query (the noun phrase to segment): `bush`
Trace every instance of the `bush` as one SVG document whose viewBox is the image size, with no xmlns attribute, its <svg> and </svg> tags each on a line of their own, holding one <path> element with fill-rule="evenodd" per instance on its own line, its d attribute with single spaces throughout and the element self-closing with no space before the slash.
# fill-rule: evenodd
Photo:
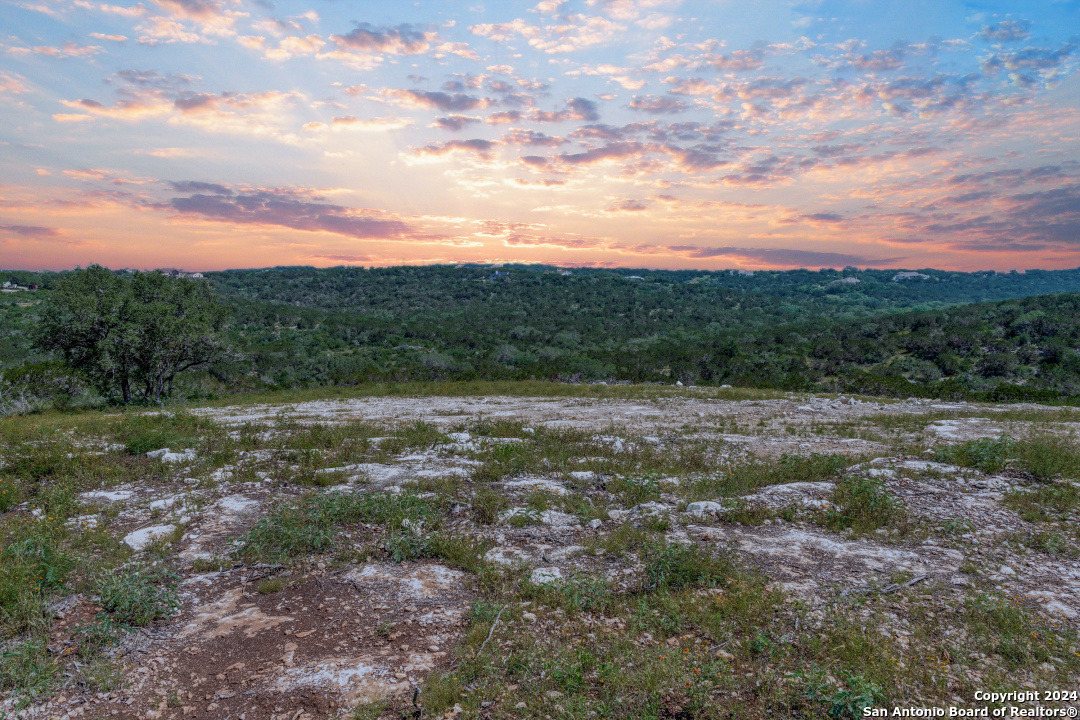
<svg viewBox="0 0 1080 720">
<path fill-rule="evenodd" d="M 69 407 L 74 399 L 86 392 L 87 386 L 84 377 L 62 363 L 58 362 L 40 362 L 26 364 L 5 370 L 0 375 L 0 415 L 18 414 L 50 406 L 61 409 Z"/>
<path fill-rule="evenodd" d="M 169 618 L 180 606 L 179 599 L 175 589 L 176 576 L 167 572 L 157 572 L 141 569 L 136 569 L 126 573 L 110 575 L 101 582 L 98 591 L 104 611 L 109 612 L 117 623 L 138 626 L 145 626 L 156 620 Z"/>
<path fill-rule="evenodd" d="M 832 500 L 836 507 L 825 513 L 824 524 L 834 529 L 842 529 L 851 528 L 858 532 L 866 532 L 891 525 L 906 518 L 906 513 L 900 501 L 889 495 L 883 482 L 877 478 L 859 477 L 847 477 L 839 480 L 834 490 Z"/>
<path fill-rule="evenodd" d="M 724 582 L 731 573 L 729 566 L 724 562 L 702 554 L 698 549 L 675 544 L 671 544 L 658 551 L 647 563 L 645 569 L 647 589 L 679 588 L 699 586 L 704 587 L 714 587 Z"/>
<path fill-rule="evenodd" d="M 47 593 L 60 589 L 67 574 L 73 563 L 65 554 L 57 550 L 51 538 L 38 536 L 33 536 L 11 543 L 0 552 L 0 634 L 20 633 L 41 618 L 43 600 Z"/>
<path fill-rule="evenodd" d="M 946 462 L 967 467 L 973 467 L 988 473 L 999 472 L 1004 469 L 1016 442 L 1011 436 L 1003 435 L 998 440 L 984 439 L 969 441 L 946 447 L 935 451 L 935 459 Z"/>
</svg>

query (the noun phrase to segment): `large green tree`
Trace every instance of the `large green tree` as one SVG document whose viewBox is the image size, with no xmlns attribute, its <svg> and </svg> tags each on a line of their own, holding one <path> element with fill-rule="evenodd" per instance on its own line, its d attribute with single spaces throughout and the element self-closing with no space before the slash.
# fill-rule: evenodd
<svg viewBox="0 0 1080 720">
<path fill-rule="evenodd" d="M 55 283 L 34 339 L 39 348 L 59 354 L 70 366 L 82 371 L 104 394 L 117 393 L 128 403 L 136 393 L 146 400 L 157 401 L 170 392 L 176 373 L 210 365 L 229 356 L 229 351 L 220 334 L 228 318 L 228 308 L 217 301 L 213 287 L 205 281 L 171 277 L 159 272 L 120 275 L 96 265 L 69 273 Z"/>
</svg>

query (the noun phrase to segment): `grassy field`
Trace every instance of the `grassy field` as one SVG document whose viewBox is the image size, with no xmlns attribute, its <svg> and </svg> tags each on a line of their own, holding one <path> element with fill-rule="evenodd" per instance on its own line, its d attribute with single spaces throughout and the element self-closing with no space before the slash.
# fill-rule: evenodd
<svg viewBox="0 0 1080 720">
<path fill-rule="evenodd" d="M 371 561 L 402 563 L 436 560 L 467 572 L 474 596 L 463 641 L 412 697 L 397 697 L 340 711 L 353 718 L 424 716 L 593 718 L 860 717 L 864 706 L 970 703 L 976 689 L 1077 688 L 1080 677 L 1080 645 L 1074 624 L 1047 617 L 1022 598 L 1002 590 L 982 555 L 969 554 L 971 522 L 935 521 L 911 513 L 890 482 L 858 470 L 885 452 L 763 455 L 690 433 L 651 442 L 629 429 L 614 428 L 602 436 L 576 429 L 534 427 L 517 420 L 465 420 L 444 428 L 426 422 L 299 424 L 288 419 L 232 426 L 181 411 L 50 413 L 0 420 L 0 690 L 17 706 L 31 706 L 64 692 L 123 694 L 130 682 L 114 660 L 139 627 L 165 632 L 180 606 L 178 582 L 222 567 L 279 567 L 257 590 L 270 595 L 302 582 L 316 567 L 343 568 Z M 1029 436 L 952 444 L 939 448 L 934 459 L 980 476 L 1005 473 L 1014 479 L 1001 504 L 1024 523 L 1025 532 L 1000 538 L 1003 549 L 1046 561 L 1077 558 L 1080 455 L 1075 439 L 1047 431 L 1047 423 L 1076 421 L 1071 413 L 1038 410 L 1000 418 L 1034 427 Z M 896 548 L 927 540 L 965 552 L 963 585 L 893 573 L 855 593 L 825 587 L 813 601 L 787 589 L 732 544 L 707 543 L 685 533 L 694 524 L 743 532 L 782 527 Z M 126 528 L 116 507 L 86 502 L 85 493 L 132 487 L 165 495 L 187 483 L 193 508 L 271 476 L 276 494 L 257 520 L 212 558 L 186 562 L 178 556 L 190 526 L 173 510 L 150 510 L 147 519 L 175 522 L 175 530 L 136 552 L 121 540 Z M 738 400 L 780 396 L 736 389 L 565 385 L 548 383 L 395 385 L 241 398 L 245 403 L 407 395 L 498 395 L 627 399 L 698 397 Z M 581 544 L 579 569 L 551 582 L 535 582 L 528 568 L 495 564 L 487 555 L 502 533 L 544 533 L 544 512 L 604 524 Z M 467 464 L 468 473 L 419 476 L 391 494 L 347 471 L 355 463 L 391 465 L 412 452 Z M 794 483 L 825 487 L 825 508 L 758 504 L 742 499 L 766 488 Z M 73 627 L 58 628 L 52 607 L 79 593 L 94 599 L 96 611 Z M 565 491 L 507 492 L 507 480 L 549 477 Z M 923 426 L 879 417 L 850 428 L 883 433 Z M 719 500 L 725 511 L 695 520 L 683 514 L 689 502 Z M 161 448 L 193 453 L 182 467 L 146 455 Z M 671 509 L 657 516 L 625 514 L 649 502 Z"/>
</svg>

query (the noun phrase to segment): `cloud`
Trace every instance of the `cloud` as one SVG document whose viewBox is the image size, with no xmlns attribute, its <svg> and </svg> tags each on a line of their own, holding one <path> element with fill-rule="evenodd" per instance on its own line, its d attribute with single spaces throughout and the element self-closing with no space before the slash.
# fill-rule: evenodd
<svg viewBox="0 0 1080 720">
<path fill-rule="evenodd" d="M 716 70 L 722 71 L 741 72 L 760 69 L 764 64 L 762 49 L 753 50 L 738 50 L 726 55 L 709 55 L 704 58 L 704 64 Z"/>
<path fill-rule="evenodd" d="M 193 78 L 187 75 L 174 73 L 162 74 L 155 70 L 120 69 L 110 81 L 114 79 L 122 85 L 140 89 L 150 89 L 167 92 L 180 92 L 192 84 Z"/>
<path fill-rule="evenodd" d="M 610 213 L 637 213 L 647 210 L 649 206 L 641 201 L 632 199 L 626 199 L 608 207 L 605 212 Z"/>
<path fill-rule="evenodd" d="M 463 129 L 468 125 L 481 122 L 479 117 L 456 114 L 449 116 L 436 118 L 432 123 L 432 127 L 443 129 L 455 132 Z"/>
<path fill-rule="evenodd" d="M 522 116 L 521 111 L 502 111 L 491 113 L 485 118 L 485 122 L 492 124 L 503 124 L 514 123 L 520 121 Z"/>
<path fill-rule="evenodd" d="M 27 91 L 24 78 L 15 74 L 6 72 L 0 72 L 0 93 L 21 94 Z"/>
<path fill-rule="evenodd" d="M 1013 42 L 1022 40 L 1028 37 L 1031 24 L 1028 20 L 1005 20 L 988 25 L 984 25 L 979 32 L 979 36 L 986 41 L 1001 42 Z"/>
<path fill-rule="evenodd" d="M 560 162 L 570 165 L 590 165 L 609 161 L 640 157 L 646 150 L 645 146 L 637 142 L 615 142 L 596 148 L 588 149 L 581 152 L 571 153 L 564 153 L 557 156 Z"/>
<path fill-rule="evenodd" d="M 561 122 L 571 120 L 577 120 L 592 122 L 599 120 L 598 105 L 594 102 L 582 97 L 575 97 L 566 101 L 564 109 L 556 112 L 542 111 L 532 111 L 527 117 L 534 122 Z"/>
<path fill-rule="evenodd" d="M 384 89 L 383 94 L 388 97 L 398 99 L 402 104 L 448 111 L 461 111 L 488 107 L 491 103 L 487 99 L 461 93 L 449 93 L 437 91 L 419 91 L 404 89 Z"/>
<path fill-rule="evenodd" d="M 97 116 L 130 121 L 135 121 L 150 117 L 169 114 L 172 103 L 157 97 L 146 97 L 135 100 L 121 100 L 110 106 L 105 105 L 95 100 L 85 98 L 75 101 L 61 101 L 65 106 Z M 62 116 L 68 120 L 72 120 L 73 116 Z"/>
<path fill-rule="evenodd" d="M 34 225 L 30 225 L 8 224 L 9 225 L 0 225 L 0 234 L 13 235 L 20 238 L 38 240 L 49 240 L 59 238 L 63 236 L 63 232 L 57 228 Z"/>
<path fill-rule="evenodd" d="M 688 245 L 684 246 L 670 246 L 669 250 L 694 258 L 702 259 L 706 258 L 729 257 L 773 267 L 791 268 L 796 267 L 818 268 L 823 267 L 842 267 L 850 265 L 859 265 L 863 266 L 890 263 L 904 258 L 872 259 L 862 255 L 855 254 L 785 248 L 747 248 L 726 246 L 722 247 L 703 247 Z"/>
<path fill-rule="evenodd" d="M 650 114 L 673 114 L 683 112 L 687 110 L 687 105 L 682 101 L 676 98 L 669 97 L 647 96 L 648 97 L 635 96 L 629 104 L 629 108 Z"/>
<path fill-rule="evenodd" d="M 986 73 L 991 73 L 1003 68 L 1011 72 L 1055 69 L 1061 66 L 1064 62 L 1076 49 L 1076 44 L 1069 41 L 1056 50 L 1046 48 L 1030 47 L 1010 53 L 1001 53 L 992 55 L 983 63 L 982 68 Z"/>
<path fill-rule="evenodd" d="M 205 0 L 153 0 L 156 4 L 176 17 L 194 20 L 209 20 L 221 14 L 222 8 L 218 3 Z"/>
<path fill-rule="evenodd" d="M 529 129 L 521 129 L 515 128 L 502 137 L 501 142 L 507 145 L 557 147 L 567 143 L 566 138 L 548 135 L 540 131 Z"/>
<path fill-rule="evenodd" d="M 343 35 L 331 35 L 331 40 L 344 49 L 372 54 L 416 55 L 426 52 L 431 48 L 431 44 L 438 36 L 434 33 L 428 32 L 415 25 L 402 24 L 395 27 L 375 26 L 368 23 L 360 23 L 351 31 Z"/>
<path fill-rule="evenodd" d="M 93 119 L 91 115 L 78 113 L 57 113 L 52 115 L 53 120 L 60 123 L 75 123 L 88 121 Z"/>
<path fill-rule="evenodd" d="M 327 232 L 358 239 L 403 239 L 416 231 L 410 225 L 391 215 L 373 210 L 353 208 L 322 202 L 317 193 L 282 188 L 266 189 L 233 190 L 222 185 L 189 181 L 171 183 L 173 189 L 188 194 L 174 198 L 157 207 L 170 211 L 180 217 L 192 217 L 215 222 L 276 226 L 308 232 Z"/>
<path fill-rule="evenodd" d="M 469 28 L 471 32 L 495 42 L 507 42 L 517 37 L 524 38 L 532 48 L 550 54 L 561 54 L 570 53 L 605 42 L 615 37 L 618 32 L 627 29 L 623 25 L 599 16 L 588 16 L 581 14 L 565 14 L 557 16 L 553 24 L 539 26 L 530 24 L 521 19 L 500 23 L 485 23 L 474 25 Z"/>
<path fill-rule="evenodd" d="M 233 195 L 233 191 L 229 188 L 220 184 L 197 181 L 175 181 L 167 183 L 173 190 L 180 193 L 209 193 L 222 196 Z"/>
<path fill-rule="evenodd" d="M 492 150 L 498 145 L 494 142 L 482 139 L 470 139 L 466 140 L 452 140 L 441 143 L 431 143 L 412 152 L 414 157 L 440 157 L 461 152 L 476 155 L 483 158 L 488 158 Z"/>
<path fill-rule="evenodd" d="M 820 212 L 816 213 L 802 215 L 800 219 L 814 224 L 825 225 L 840 223 L 844 220 L 843 216 L 839 214 L 830 212 Z"/>
<path fill-rule="evenodd" d="M 19 55 L 27 55 L 31 54 L 48 57 L 64 59 L 93 56 L 104 51 L 101 46 L 93 45 L 80 45 L 71 41 L 67 41 L 58 46 L 11 47 L 7 49 L 9 53 Z"/>
</svg>

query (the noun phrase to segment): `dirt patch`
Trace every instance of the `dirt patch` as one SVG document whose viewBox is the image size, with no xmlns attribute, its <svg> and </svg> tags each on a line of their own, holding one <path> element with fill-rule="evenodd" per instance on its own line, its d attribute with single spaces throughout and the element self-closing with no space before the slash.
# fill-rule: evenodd
<svg viewBox="0 0 1080 720">
<path fill-rule="evenodd" d="M 460 641 L 471 596 L 465 585 L 465 573 L 435 564 L 370 564 L 335 573 L 318 573 L 275 592 L 260 593 L 250 569 L 195 576 L 181 585 L 184 610 L 165 630 L 138 651 L 120 661 L 132 665 L 128 686 L 118 693 L 51 703 L 39 717 L 69 718 L 83 716 L 209 720 L 235 718 L 243 720 L 325 718 L 358 702 L 410 691 L 432 670 L 449 662 L 451 648 Z"/>
</svg>

